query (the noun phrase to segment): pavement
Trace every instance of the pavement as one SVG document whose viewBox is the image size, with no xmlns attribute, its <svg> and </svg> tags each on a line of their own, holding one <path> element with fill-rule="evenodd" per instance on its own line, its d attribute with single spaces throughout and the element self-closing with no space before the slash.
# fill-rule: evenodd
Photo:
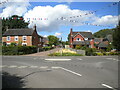
<svg viewBox="0 0 120 90">
<path fill-rule="evenodd" d="M 60 48 L 54 48 L 56 49 L 47 50 L 49 51 L 44 51 L 32 54 L 24 55 L 25 56 L 48 56 L 48 54 L 50 54 L 60 50 Z"/>
<path fill-rule="evenodd" d="M 21 80 L 25 81 L 23 86 L 20 87 L 22 88 L 100 88 L 103 90 L 103 88 L 108 89 L 110 89 L 117 90 L 118 86 L 118 65 L 119 59 L 118 61 L 118 56 L 73 56 L 59 57 L 41 56 L 3 56 L 2 59 L 2 66 L 0 66 L 1 69 L 2 67 L 2 71 L 5 72 L 9 73 L 10 75 L 14 75 L 18 77 L 21 77 Z"/>
</svg>

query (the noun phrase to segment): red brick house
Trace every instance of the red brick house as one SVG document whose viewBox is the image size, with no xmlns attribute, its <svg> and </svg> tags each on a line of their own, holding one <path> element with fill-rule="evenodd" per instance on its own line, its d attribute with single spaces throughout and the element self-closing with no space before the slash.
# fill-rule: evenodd
<svg viewBox="0 0 120 90">
<path fill-rule="evenodd" d="M 69 36 L 70 46 L 70 48 L 74 48 L 77 46 L 75 45 L 85 46 L 86 44 L 86 46 L 91 48 L 95 48 L 94 45 L 94 39 L 91 32 L 73 32 L 72 29 L 73 28 L 71 28 Z"/>
<path fill-rule="evenodd" d="M 43 40 L 42 42 L 43 38 L 43 37 L 39 35 L 38 34 L 36 28 L 36 27 L 35 25 L 33 29 L 26 28 L 28 29 L 6 29 L 6 32 L 3 34 L 2 39 L 3 44 L 4 44 L 8 45 L 12 43 L 16 43 L 18 45 L 19 44 L 27 46 L 33 46 L 42 47 L 43 45 Z"/>
</svg>

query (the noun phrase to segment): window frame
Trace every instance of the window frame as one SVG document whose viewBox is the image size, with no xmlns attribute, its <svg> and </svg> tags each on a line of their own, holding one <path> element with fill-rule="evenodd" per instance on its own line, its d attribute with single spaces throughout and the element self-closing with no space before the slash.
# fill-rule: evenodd
<svg viewBox="0 0 120 90">
<path fill-rule="evenodd" d="M 8 35 L 6 39 L 8 40 L 6 41 L 9 41 L 11 40 L 11 37 L 9 36 Z M 9 37 L 9 39 L 7 38 Z"/>
<path fill-rule="evenodd" d="M 23 36 L 22 39 L 23 41 L 27 41 L 27 37 L 28 36 Z M 26 37 L 26 40 L 23 39 L 25 39 Z"/>
<path fill-rule="evenodd" d="M 15 36 L 14 39 L 15 41 L 18 41 L 18 36 Z M 17 40 L 16 39 L 17 37 Z"/>
</svg>

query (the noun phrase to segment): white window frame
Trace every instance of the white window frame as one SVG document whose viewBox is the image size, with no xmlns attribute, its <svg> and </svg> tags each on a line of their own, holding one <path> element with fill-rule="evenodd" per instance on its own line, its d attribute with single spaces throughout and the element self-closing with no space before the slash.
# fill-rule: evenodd
<svg viewBox="0 0 120 90">
<path fill-rule="evenodd" d="M 14 39 L 16 41 L 18 41 L 18 36 L 15 36 Z"/>
<path fill-rule="evenodd" d="M 27 36 L 23 36 L 22 39 L 23 41 L 27 41 L 27 40 Z M 24 40 L 25 38 L 26 40 Z"/>
<path fill-rule="evenodd" d="M 88 40 L 88 38 L 85 38 L 85 40 Z"/>
<path fill-rule="evenodd" d="M 40 39 L 39 37 L 40 41 L 41 43 L 42 41 L 41 37 Z"/>
<path fill-rule="evenodd" d="M 76 40 L 76 41 L 80 41 L 81 41 L 80 37 L 79 40 L 78 39 L 77 37 Z"/>
<path fill-rule="evenodd" d="M 7 41 L 10 41 L 11 39 L 11 37 L 9 36 L 7 36 Z M 9 38 L 9 39 L 8 40 L 8 38 Z"/>
<path fill-rule="evenodd" d="M 27 43 L 22 43 L 22 46 L 26 45 L 27 47 Z"/>
</svg>

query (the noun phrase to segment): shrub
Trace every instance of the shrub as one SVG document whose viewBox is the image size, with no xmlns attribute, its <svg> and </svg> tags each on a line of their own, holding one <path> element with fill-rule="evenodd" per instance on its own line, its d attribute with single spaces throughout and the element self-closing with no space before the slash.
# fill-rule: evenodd
<svg viewBox="0 0 120 90">
<path fill-rule="evenodd" d="M 3 46 L 2 49 L 2 54 L 5 55 L 20 55 L 27 54 L 36 53 L 37 51 L 37 47 L 35 46 Z"/>
<path fill-rule="evenodd" d="M 44 49 L 42 50 L 46 51 L 52 49 L 52 47 L 51 46 L 47 46 L 42 48 Z"/>
<path fill-rule="evenodd" d="M 61 55 L 61 53 L 52 53 L 52 54 L 47 55 L 50 56 L 79 56 L 83 56 L 83 55 L 75 53 L 62 53 L 63 54 Z"/>
<path fill-rule="evenodd" d="M 103 56 L 103 53 L 95 53 L 99 56 Z"/>
<path fill-rule="evenodd" d="M 82 47 L 80 45 L 76 45 L 75 49 L 80 49 Z"/>
</svg>

